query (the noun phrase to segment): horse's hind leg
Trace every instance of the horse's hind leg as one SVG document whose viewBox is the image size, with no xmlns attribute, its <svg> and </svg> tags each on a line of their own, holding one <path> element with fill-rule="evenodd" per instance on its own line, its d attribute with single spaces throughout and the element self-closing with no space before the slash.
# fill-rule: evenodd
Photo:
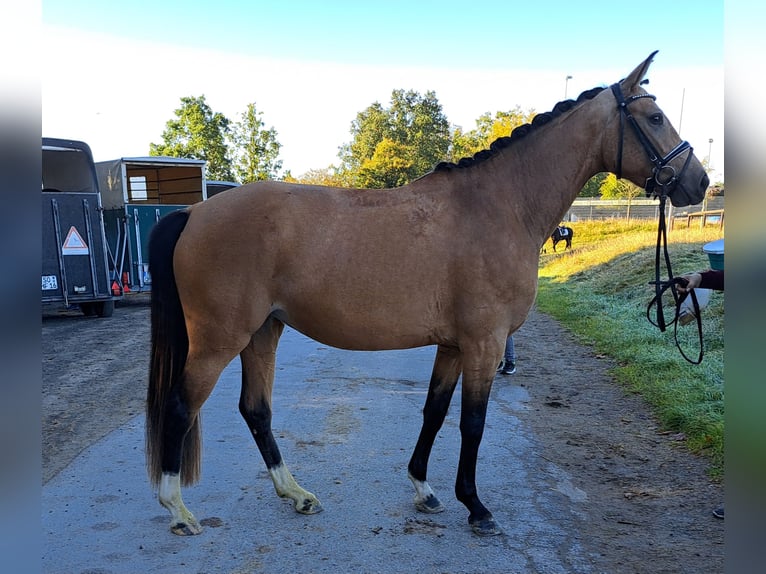
<svg viewBox="0 0 766 574">
<path fill-rule="evenodd" d="M 435 495 L 427 481 L 427 465 L 435 438 L 444 421 L 462 367 L 459 349 L 439 346 L 437 352 L 428 393 L 423 411 L 423 425 L 415 448 L 408 466 L 408 475 L 414 486 L 416 491 L 414 502 L 417 509 L 427 513 L 435 513 L 443 511 L 444 507 Z"/>
<path fill-rule="evenodd" d="M 218 353 L 201 355 L 194 352 L 192 344 L 184 370 L 181 384 L 172 388 L 165 412 L 165 421 L 163 429 L 162 472 L 159 487 L 159 501 L 171 514 L 171 532 L 180 535 L 192 535 L 201 533 L 202 529 L 199 523 L 183 502 L 181 495 L 181 483 L 190 484 L 196 480 L 199 474 L 201 434 L 199 416 L 202 405 L 209 396 L 226 364 L 231 360 L 231 356 Z"/>
<path fill-rule="evenodd" d="M 313 514 L 323 510 L 320 501 L 312 494 L 299 486 L 284 463 L 271 429 L 271 400 L 275 368 L 276 348 L 284 327 L 283 323 L 270 317 L 253 336 L 249 344 L 240 354 L 242 365 L 242 388 L 239 406 L 240 412 L 248 425 L 266 465 L 277 493 L 280 497 L 292 499 L 298 512 L 305 514 Z"/>
</svg>

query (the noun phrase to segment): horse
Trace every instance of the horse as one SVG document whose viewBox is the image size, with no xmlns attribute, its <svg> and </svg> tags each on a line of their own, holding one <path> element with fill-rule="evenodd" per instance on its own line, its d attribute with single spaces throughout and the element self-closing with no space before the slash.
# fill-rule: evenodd
<svg viewBox="0 0 766 574">
<path fill-rule="evenodd" d="M 681 207 L 701 202 L 709 183 L 704 167 L 641 85 L 656 51 L 611 88 L 598 87 L 557 105 L 470 158 L 437 164 L 431 172 L 398 188 L 364 190 L 272 181 L 253 182 L 165 216 L 154 228 L 150 237 L 151 309 L 151 344 L 146 409 L 146 448 L 148 476 L 169 516 L 171 532 L 182 536 L 201 533 L 200 524 L 182 500 L 181 487 L 200 480 L 201 409 L 226 365 L 238 356 L 243 366 L 239 410 L 254 438 L 278 496 L 290 499 L 298 513 L 313 514 L 323 509 L 319 498 L 298 484 L 283 459 L 271 428 L 273 385 L 277 344 L 286 325 L 321 343 L 347 350 L 381 350 L 436 346 L 435 359 L 422 414 L 422 426 L 407 466 L 417 511 L 434 514 L 446 509 L 426 479 L 430 453 L 462 374 L 459 453 L 454 493 L 468 511 L 468 526 L 477 535 L 496 535 L 503 531 L 490 510 L 481 502 L 476 486 L 476 467 L 493 379 L 508 336 L 521 327 L 536 297 L 539 251 L 588 179 L 598 172 L 612 172 Z"/>
<path fill-rule="evenodd" d="M 551 239 L 553 251 L 556 252 L 556 248 L 557 244 L 561 241 L 565 241 L 565 249 L 571 249 L 571 244 L 573 236 L 573 230 L 567 226 L 561 225 L 556 227 L 556 228 L 551 235 Z"/>
</svg>

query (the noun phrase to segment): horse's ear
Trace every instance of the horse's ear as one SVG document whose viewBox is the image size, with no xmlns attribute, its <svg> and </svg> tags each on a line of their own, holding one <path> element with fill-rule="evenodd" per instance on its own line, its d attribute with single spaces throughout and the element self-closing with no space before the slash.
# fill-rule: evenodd
<svg viewBox="0 0 766 574">
<path fill-rule="evenodd" d="M 632 92 L 634 88 L 636 88 L 645 76 L 652 61 L 658 50 L 653 51 L 646 60 L 645 60 L 630 73 L 628 77 L 621 82 L 623 88 L 623 92 L 627 94 Z"/>
</svg>

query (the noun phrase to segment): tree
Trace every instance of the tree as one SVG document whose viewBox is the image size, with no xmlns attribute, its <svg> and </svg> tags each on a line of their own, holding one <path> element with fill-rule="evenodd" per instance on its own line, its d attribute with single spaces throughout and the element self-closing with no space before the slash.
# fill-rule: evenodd
<svg viewBox="0 0 766 574">
<path fill-rule="evenodd" d="M 176 119 L 169 120 L 162 135 L 163 144 L 150 143 L 150 155 L 200 159 L 207 161 L 207 179 L 233 180 L 231 163 L 226 142 L 230 121 L 222 114 L 213 112 L 203 96 L 197 97 L 181 97 L 181 107 L 175 110 Z"/>
<path fill-rule="evenodd" d="M 464 157 L 470 157 L 482 150 L 488 149 L 495 140 L 501 137 L 509 136 L 516 127 L 529 123 L 534 119 L 536 112 L 532 109 L 524 113 L 517 105 L 514 109 L 507 111 L 497 111 L 494 117 L 488 112 L 481 115 L 476 121 L 476 128 L 468 132 L 463 132 L 461 128 L 456 128 L 452 137 L 451 160 L 456 162 Z"/>
<path fill-rule="evenodd" d="M 601 187 L 608 174 L 605 172 L 600 172 L 590 178 L 583 187 L 577 197 L 599 197 L 601 194 Z"/>
<path fill-rule="evenodd" d="M 340 155 L 344 168 L 352 170 L 358 168 L 365 158 L 371 157 L 377 144 L 384 139 L 390 130 L 388 126 L 388 113 L 379 102 L 375 102 L 357 115 L 356 119 L 352 122 L 350 131 L 353 137 L 351 142 L 342 146 Z"/>
<path fill-rule="evenodd" d="M 407 170 L 411 180 L 421 176 L 432 170 L 435 165 L 446 158 L 449 150 L 450 140 L 449 123 L 434 92 L 429 90 L 424 97 L 413 91 L 397 90 L 392 95 L 392 105 L 390 110 L 393 132 L 392 140 L 400 145 L 400 150 L 412 152 L 406 159 L 410 164 Z"/>
<path fill-rule="evenodd" d="M 611 173 L 607 173 L 605 178 L 602 181 L 599 188 L 599 192 L 602 199 L 615 199 L 619 197 L 619 193 L 617 186 L 618 181 L 615 175 Z"/>
<path fill-rule="evenodd" d="M 625 198 L 630 199 L 637 197 L 642 193 L 641 189 L 630 181 L 623 179 L 618 180 L 615 174 L 608 173 L 601 184 L 600 191 L 602 199 L 621 199 Z"/>
<path fill-rule="evenodd" d="M 284 175 L 282 179 L 287 182 L 296 183 L 340 187 L 344 185 L 338 176 L 335 167 L 331 166 L 321 169 L 312 169 L 297 178 L 293 176 L 289 170 Z"/>
<path fill-rule="evenodd" d="M 403 185 L 410 181 L 413 168 L 413 162 L 412 158 L 416 155 L 410 146 L 392 140 L 385 137 L 376 147 L 372 157 L 364 160 L 357 173 L 357 183 L 359 187 L 368 188 L 391 188 Z"/>
<path fill-rule="evenodd" d="M 386 109 L 377 101 L 358 114 L 351 126 L 352 141 L 342 146 L 339 155 L 341 162 L 338 175 L 345 185 L 357 187 L 384 188 L 407 183 L 427 173 L 439 162 L 447 158 L 450 144 L 449 125 L 434 92 L 430 91 L 423 96 L 414 91 L 394 90 L 391 97 L 391 106 Z"/>
<path fill-rule="evenodd" d="M 245 183 L 260 180 L 275 179 L 282 166 L 282 161 L 278 159 L 281 145 L 277 140 L 277 132 L 273 127 L 266 129 L 261 118 L 262 113 L 257 111 L 255 102 L 247 104 L 247 110 L 240 115 L 240 120 L 234 124 L 230 137 L 233 147 L 234 167 L 238 181 Z"/>
</svg>

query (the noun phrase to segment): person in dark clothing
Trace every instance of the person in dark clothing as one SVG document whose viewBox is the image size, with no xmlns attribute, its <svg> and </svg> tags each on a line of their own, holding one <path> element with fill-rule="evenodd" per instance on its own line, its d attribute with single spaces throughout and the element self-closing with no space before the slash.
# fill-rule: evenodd
<svg viewBox="0 0 766 574">
<path fill-rule="evenodd" d="M 720 291 L 724 291 L 724 270 L 711 270 L 689 273 L 681 276 L 689 282 L 685 287 L 680 285 L 677 286 L 677 290 L 681 293 L 686 293 L 692 289 L 697 288 L 705 288 Z"/>
<path fill-rule="evenodd" d="M 498 367 L 497 371 L 504 375 L 514 374 L 516 371 L 516 356 L 513 335 L 507 337 L 503 360 Z"/>
<path fill-rule="evenodd" d="M 677 285 L 677 290 L 682 294 L 687 293 L 695 288 L 702 288 L 720 291 L 724 291 L 724 270 L 712 270 L 693 272 L 681 276 L 688 281 L 686 286 Z M 724 506 L 722 505 L 713 510 L 713 515 L 717 518 L 724 519 Z"/>
</svg>

